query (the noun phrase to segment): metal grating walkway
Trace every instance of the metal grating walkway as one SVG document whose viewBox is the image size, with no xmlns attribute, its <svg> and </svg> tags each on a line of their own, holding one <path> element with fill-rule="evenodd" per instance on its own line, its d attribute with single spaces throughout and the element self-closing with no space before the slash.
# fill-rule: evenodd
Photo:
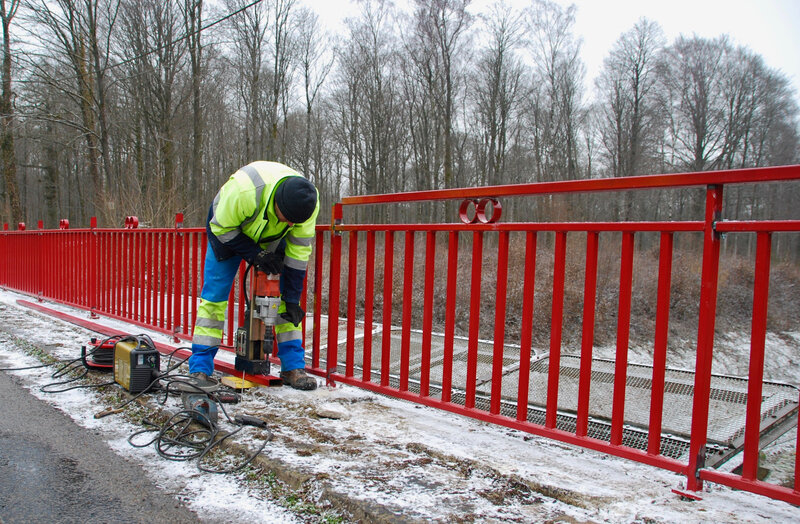
<svg viewBox="0 0 800 524">
<path fill-rule="evenodd" d="M 735 454 L 743 438 L 748 382 L 746 378 L 712 375 L 708 436 L 709 466 L 718 466 Z M 694 388 L 694 371 L 666 368 L 664 406 L 662 418 L 661 455 L 680 460 L 688 460 Z M 623 444 L 636 449 L 647 450 L 652 380 L 652 365 L 628 364 L 627 371 Z M 594 358 L 592 362 L 588 433 L 591 438 L 609 441 L 614 378 L 614 360 Z M 561 354 L 557 428 L 569 432 L 575 433 L 580 359 L 577 355 Z M 798 389 L 790 385 L 764 381 L 762 396 L 762 433 L 789 420 L 798 409 Z M 549 361 L 548 354 L 532 355 L 529 380 L 528 422 L 544 425 Z M 504 352 L 501 414 L 514 418 L 517 412 L 516 397 L 518 389 L 519 347 L 505 346 Z M 493 345 L 491 341 L 480 341 L 478 345 L 476 408 L 488 411 L 492 384 L 491 372 Z M 464 405 L 466 384 L 467 339 L 457 339 L 454 346 L 451 402 Z M 443 367 L 443 335 L 433 334 L 431 344 L 430 397 L 441 398 L 441 382 Z M 410 339 L 409 391 L 419 392 L 421 333 L 411 332 Z M 397 388 L 399 384 L 401 333 L 398 327 L 391 332 L 390 387 Z M 373 331 L 371 373 L 375 382 L 380 378 L 382 335 L 379 327 Z M 354 355 L 356 376 L 360 376 L 363 353 L 361 330 L 357 330 Z M 340 339 L 338 373 L 345 373 L 345 344 Z M 346 333 L 346 325 L 343 319 L 339 329 L 340 336 Z M 323 321 L 323 341 L 327 340 L 326 327 Z M 324 368 L 324 349 L 320 357 Z"/>
</svg>

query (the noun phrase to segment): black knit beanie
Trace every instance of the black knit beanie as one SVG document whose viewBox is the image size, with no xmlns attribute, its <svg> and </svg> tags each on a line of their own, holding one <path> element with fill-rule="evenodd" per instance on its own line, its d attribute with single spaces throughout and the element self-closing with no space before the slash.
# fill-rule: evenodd
<svg viewBox="0 0 800 524">
<path fill-rule="evenodd" d="M 316 207 L 317 201 L 317 193 L 313 184 L 305 178 L 300 176 L 289 176 L 277 188 L 275 196 L 275 202 L 286 220 L 293 223 L 303 223 L 311 217 Z"/>
</svg>

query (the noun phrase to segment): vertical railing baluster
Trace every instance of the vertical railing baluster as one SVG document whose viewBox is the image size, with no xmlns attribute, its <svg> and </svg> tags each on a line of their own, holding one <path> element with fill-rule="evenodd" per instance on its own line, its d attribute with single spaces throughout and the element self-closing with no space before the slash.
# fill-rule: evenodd
<svg viewBox="0 0 800 524">
<path fill-rule="evenodd" d="M 167 306 L 167 295 L 169 287 L 168 277 L 169 267 L 168 257 L 169 247 L 169 234 L 163 231 L 159 233 L 160 251 L 160 263 L 158 267 L 159 271 L 159 306 L 158 327 L 165 329 L 168 317 Z"/>
<path fill-rule="evenodd" d="M 758 467 L 764 364 L 765 358 L 765 343 L 767 324 L 767 317 L 769 290 L 771 249 L 771 234 L 767 232 L 759 232 L 757 236 L 757 242 L 753 292 L 753 303 L 751 329 L 750 362 L 748 380 L 748 390 L 745 426 L 742 475 L 745 480 L 755 481 Z"/>
<path fill-rule="evenodd" d="M 383 298 L 382 327 L 381 386 L 389 386 L 389 376 L 391 369 L 391 342 L 392 310 L 393 284 L 394 238 L 392 231 L 385 231 L 384 259 L 384 285 Z"/>
<path fill-rule="evenodd" d="M 414 243 L 414 231 L 406 231 L 405 236 L 404 269 L 404 275 L 402 295 L 403 304 L 401 338 L 400 371 L 399 391 L 408 391 L 410 359 L 410 339 L 411 319 L 414 291 L 414 260 L 415 256 Z"/>
<path fill-rule="evenodd" d="M 156 262 L 155 233 L 151 232 L 146 232 L 146 262 L 147 266 L 145 270 L 146 283 L 145 288 L 145 297 L 144 304 L 146 316 L 146 323 L 151 326 L 155 326 L 154 318 L 153 305 L 155 293 L 155 276 L 154 269 Z"/>
<path fill-rule="evenodd" d="M 191 318 L 188 327 L 188 336 L 193 336 L 194 325 L 196 321 L 198 302 L 202 277 L 199 270 L 199 266 L 201 262 L 202 252 L 201 242 L 203 237 L 195 232 L 192 236 L 191 257 Z"/>
<path fill-rule="evenodd" d="M 181 324 L 182 266 L 183 214 L 177 213 L 175 221 L 175 229 L 172 233 L 174 240 L 173 246 L 174 250 L 173 263 L 171 267 L 172 281 L 172 296 L 173 304 L 172 309 L 173 317 L 172 326 L 173 336 L 177 336 L 180 330 Z"/>
<path fill-rule="evenodd" d="M 508 275 L 508 262 L 509 234 L 506 230 L 499 233 L 498 247 L 495 309 L 494 344 L 492 362 L 492 384 L 491 389 L 490 412 L 496 415 L 500 413 L 503 380 L 506 306 Z"/>
<path fill-rule="evenodd" d="M 794 475 L 794 479 L 793 488 L 795 492 L 800 492 L 800 409 L 795 414 L 796 437 L 795 444 L 795 454 Z"/>
<path fill-rule="evenodd" d="M 321 231 L 317 231 L 316 236 L 314 280 L 313 328 L 312 339 L 312 368 L 316 369 L 320 368 L 321 334 L 322 289 L 324 274 L 323 266 L 324 260 L 323 252 L 324 246 L 324 238 L 327 232 Z"/>
<path fill-rule="evenodd" d="M 584 292 L 583 315 L 580 367 L 576 427 L 576 436 L 586 436 L 588 431 L 588 420 L 593 358 L 596 300 L 598 251 L 599 233 L 590 231 L 587 235 Z"/>
<path fill-rule="evenodd" d="M 627 376 L 627 360 L 629 344 L 633 267 L 634 243 L 634 233 L 626 231 L 623 235 L 622 240 L 618 312 L 617 325 L 617 340 L 615 358 L 615 370 L 612 412 L 612 422 L 610 442 L 613 446 L 622 444 Z"/>
<path fill-rule="evenodd" d="M 123 242 L 125 234 L 124 231 L 118 231 L 115 235 L 115 248 L 113 256 L 114 260 L 114 299 L 113 314 L 121 317 L 121 311 L 123 296 L 123 258 L 124 260 Z"/>
<path fill-rule="evenodd" d="M 345 375 L 352 378 L 354 371 L 355 336 L 356 297 L 358 257 L 358 231 L 351 231 L 348 236 L 348 249 L 349 253 L 348 272 L 347 324 L 346 358 Z"/>
<path fill-rule="evenodd" d="M 236 313 L 236 276 L 229 292 L 228 297 L 225 317 L 226 319 L 226 325 L 221 342 L 222 345 L 232 345 L 233 338 L 232 335 L 235 330 L 235 326 L 237 322 Z M 241 260 L 238 272 L 239 278 L 239 282 L 241 282 L 242 268 L 245 262 Z"/>
<path fill-rule="evenodd" d="M 333 211 L 333 227 L 331 239 L 330 278 L 329 288 L 328 333 L 328 343 L 326 361 L 326 374 L 329 384 L 332 384 L 331 375 L 337 371 L 338 361 L 338 337 L 341 271 L 341 247 L 342 237 L 340 232 L 335 229 L 336 225 L 341 224 L 342 218 L 342 204 L 335 204 Z"/>
<path fill-rule="evenodd" d="M 517 401 L 517 421 L 527 421 L 532 339 L 532 333 L 534 306 L 537 233 L 528 230 L 526 234 L 525 261 L 523 280 L 523 297 L 520 342 L 520 362 Z"/>
<path fill-rule="evenodd" d="M 97 222 L 96 217 L 90 217 L 89 254 L 87 261 L 90 267 L 89 278 L 89 287 L 90 301 L 88 305 L 90 306 L 90 314 L 94 315 L 98 307 L 98 302 L 99 260 L 100 256 L 98 242 L 98 234 L 96 230 Z"/>
<path fill-rule="evenodd" d="M 434 286 L 435 256 L 436 247 L 434 231 L 427 231 L 426 236 L 425 269 L 425 277 L 423 293 L 423 322 L 421 354 L 420 396 L 425 397 L 429 396 L 432 333 Z"/>
<path fill-rule="evenodd" d="M 670 307 L 671 282 L 673 247 L 673 233 L 664 231 L 661 235 L 659 258 L 659 268 L 653 363 L 648 448 L 648 453 L 655 455 L 660 454 L 661 435 L 665 381 L 666 360 Z"/>
<path fill-rule="evenodd" d="M 556 234 L 555 240 L 551 318 L 551 326 L 550 347 L 548 363 L 548 379 L 545 426 L 551 429 L 556 427 L 557 421 L 558 399 L 558 392 L 560 373 L 560 362 L 563 324 L 563 311 L 566 256 L 566 241 L 567 233 L 559 230 Z"/>
<path fill-rule="evenodd" d="M 124 318 L 129 318 L 129 310 L 131 286 L 132 270 L 130 263 L 132 250 L 131 248 L 132 230 L 126 230 L 122 232 L 123 240 L 123 245 L 121 270 L 123 279 L 122 299 L 120 316 Z"/>
<path fill-rule="evenodd" d="M 364 312 L 364 329 L 363 348 L 362 377 L 365 382 L 371 381 L 372 357 L 373 322 L 375 267 L 375 232 L 371 230 L 367 232 L 366 251 L 365 285 Z"/>
<path fill-rule="evenodd" d="M 108 231 L 104 236 L 103 254 L 104 266 L 103 312 L 108 314 L 112 313 L 113 299 L 112 295 L 113 291 L 113 269 L 114 257 L 108 254 L 114 252 L 114 235 L 113 231 Z"/>
<path fill-rule="evenodd" d="M 469 336 L 467 352 L 466 391 L 465 408 L 475 408 L 478 354 L 479 352 L 478 343 L 480 336 L 481 277 L 482 271 L 483 233 L 477 230 L 473 235 L 472 267 L 470 291 Z"/>
<path fill-rule="evenodd" d="M 457 232 L 451 230 L 449 234 L 448 247 L 448 260 L 445 323 L 443 357 L 442 390 L 441 401 L 446 402 L 451 402 L 452 378 L 454 351 L 455 313 L 457 298 L 457 283 L 459 240 Z"/>
<path fill-rule="evenodd" d="M 174 279 L 174 245 L 176 240 L 175 231 L 165 231 L 164 235 L 166 254 L 166 263 L 163 267 L 164 289 L 164 304 L 166 308 L 164 315 L 164 328 L 170 332 L 173 328 L 173 305 Z"/>
<path fill-rule="evenodd" d="M 193 281 L 190 277 L 190 268 L 193 258 L 191 255 L 191 233 L 185 232 L 183 235 L 183 253 L 182 274 L 183 283 L 182 287 L 183 293 L 182 318 L 182 334 L 188 335 L 191 329 L 190 322 L 190 297 L 192 294 L 192 285 Z"/>
</svg>

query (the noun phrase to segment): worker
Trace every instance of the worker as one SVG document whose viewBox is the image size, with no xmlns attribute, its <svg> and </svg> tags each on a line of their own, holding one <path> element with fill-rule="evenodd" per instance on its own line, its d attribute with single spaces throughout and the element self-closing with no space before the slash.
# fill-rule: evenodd
<svg viewBox="0 0 800 524">
<path fill-rule="evenodd" d="M 257 161 L 238 169 L 219 190 L 210 208 L 206 225 L 208 241 L 200 303 L 194 328 L 189 368 L 192 385 L 210 392 L 219 385 L 212 375 L 214 367 L 213 361 L 222 337 L 228 297 L 242 259 L 265 273 L 280 274 L 281 299 L 275 330 L 281 367 L 280 377 L 285 384 L 300 390 L 314 390 L 317 386 L 316 380 L 305 372 L 305 356 L 300 325 L 306 314 L 299 304 L 315 232 L 316 219 L 319 211 L 318 193 L 314 185 L 295 170 L 277 162 Z"/>
</svg>

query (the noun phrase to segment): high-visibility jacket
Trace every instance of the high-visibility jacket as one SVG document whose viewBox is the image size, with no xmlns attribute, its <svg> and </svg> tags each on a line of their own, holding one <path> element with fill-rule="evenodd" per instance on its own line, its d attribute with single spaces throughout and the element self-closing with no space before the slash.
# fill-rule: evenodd
<svg viewBox="0 0 800 524">
<path fill-rule="evenodd" d="M 219 190 L 210 208 L 207 226 L 208 237 L 216 258 L 221 261 L 237 254 L 251 264 L 259 252 L 265 250 L 274 252 L 285 238 L 284 269 L 281 276 L 281 292 L 285 302 L 298 303 L 300 296 L 315 233 L 316 220 L 319 210 L 319 197 L 313 215 L 305 222 L 291 225 L 279 221 L 275 213 L 274 201 L 276 189 L 290 176 L 303 176 L 289 167 L 276 162 L 256 161 L 237 170 Z"/>
</svg>

